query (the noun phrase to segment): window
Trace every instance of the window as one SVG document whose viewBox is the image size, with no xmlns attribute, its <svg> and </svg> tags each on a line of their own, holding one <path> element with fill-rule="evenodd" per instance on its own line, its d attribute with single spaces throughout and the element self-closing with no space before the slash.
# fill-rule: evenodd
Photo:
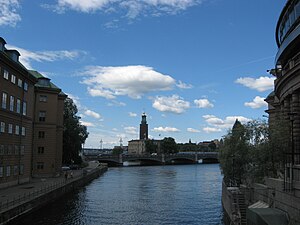
<svg viewBox="0 0 300 225">
<path fill-rule="evenodd" d="M 39 114 L 39 120 L 40 122 L 44 122 L 45 121 L 46 113 L 45 111 L 40 111 Z"/>
<path fill-rule="evenodd" d="M 15 134 L 18 135 L 20 134 L 20 129 L 19 125 L 16 125 L 15 130 Z"/>
<path fill-rule="evenodd" d="M 24 155 L 25 153 L 25 147 L 26 146 L 22 145 L 20 147 L 20 155 Z"/>
<path fill-rule="evenodd" d="M 23 175 L 24 173 L 24 165 L 22 163 L 20 166 L 20 175 Z"/>
<path fill-rule="evenodd" d="M 27 114 L 27 102 L 23 102 L 23 109 L 22 113 L 25 117 Z"/>
<path fill-rule="evenodd" d="M 1 122 L 1 125 L 0 132 L 3 133 L 5 132 L 5 122 Z"/>
<path fill-rule="evenodd" d="M 10 96 L 10 111 L 14 111 L 14 96 Z"/>
<path fill-rule="evenodd" d="M 22 127 L 21 132 L 22 136 L 25 136 L 26 134 L 26 128 L 24 127 Z"/>
<path fill-rule="evenodd" d="M 14 154 L 17 155 L 19 155 L 19 146 L 17 145 L 15 145 L 15 150 Z"/>
<path fill-rule="evenodd" d="M 6 176 L 9 177 L 10 175 L 10 170 L 11 172 L 10 168 L 11 169 L 9 165 L 7 166 L 6 167 Z"/>
<path fill-rule="evenodd" d="M 0 166 L 0 177 L 3 177 L 4 175 L 4 170 L 3 166 Z"/>
<path fill-rule="evenodd" d="M 8 153 L 8 155 L 12 155 L 13 153 L 13 146 L 12 145 L 8 145 L 7 155 Z"/>
<path fill-rule="evenodd" d="M 38 154 L 43 154 L 44 152 L 44 147 L 38 147 Z"/>
<path fill-rule="evenodd" d="M 19 174 L 19 170 L 18 165 L 15 165 L 14 168 L 14 174 L 15 176 Z"/>
<path fill-rule="evenodd" d="M 4 155 L 4 145 L 0 145 L 0 155 Z"/>
<path fill-rule="evenodd" d="M 45 95 L 40 95 L 39 97 L 39 101 L 42 102 L 47 102 L 47 96 Z"/>
<path fill-rule="evenodd" d="M 36 167 L 38 170 L 43 170 L 44 168 L 44 163 L 42 162 L 37 162 Z"/>
<path fill-rule="evenodd" d="M 7 93 L 3 92 L 2 95 L 2 108 L 5 109 L 6 109 L 7 105 Z"/>
<path fill-rule="evenodd" d="M 19 99 L 17 99 L 17 108 L 16 109 L 17 113 L 20 113 L 21 109 L 21 100 Z"/>
<path fill-rule="evenodd" d="M 14 85 L 16 82 L 16 76 L 12 74 L 11 77 L 11 81 Z"/>
<path fill-rule="evenodd" d="M 27 91 L 28 91 L 28 83 L 26 82 L 24 82 L 24 90 Z"/>
<path fill-rule="evenodd" d="M 18 79 L 18 86 L 22 88 L 23 81 L 20 79 Z"/>
<path fill-rule="evenodd" d="M 39 131 L 38 136 L 38 138 L 42 139 L 45 138 L 45 132 L 43 131 Z"/>
<path fill-rule="evenodd" d="M 9 74 L 10 73 L 6 70 L 5 69 L 3 75 L 4 79 L 8 80 Z"/>
<path fill-rule="evenodd" d="M 13 134 L 13 125 L 12 124 L 8 124 L 8 132 L 9 134 Z"/>
</svg>

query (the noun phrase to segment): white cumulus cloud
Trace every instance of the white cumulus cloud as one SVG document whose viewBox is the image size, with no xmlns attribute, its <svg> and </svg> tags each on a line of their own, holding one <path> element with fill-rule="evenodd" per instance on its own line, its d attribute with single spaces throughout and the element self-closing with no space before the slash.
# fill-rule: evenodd
<svg viewBox="0 0 300 225">
<path fill-rule="evenodd" d="M 178 88 L 183 89 L 190 89 L 194 87 L 190 84 L 183 83 L 183 82 L 179 80 L 179 81 L 176 85 Z"/>
<path fill-rule="evenodd" d="M 21 17 L 17 12 L 20 7 L 20 4 L 18 0 L 0 0 L 0 26 L 10 26 L 15 27 L 18 22 L 21 21 Z"/>
<path fill-rule="evenodd" d="M 88 116 L 90 116 L 96 119 L 100 119 L 101 117 L 102 116 L 98 113 L 88 109 L 86 110 L 85 110 L 84 114 Z"/>
<path fill-rule="evenodd" d="M 179 132 L 180 130 L 176 128 L 172 127 L 157 127 L 153 129 L 151 129 L 155 132 Z"/>
<path fill-rule="evenodd" d="M 144 94 L 155 91 L 162 91 L 171 90 L 175 84 L 175 80 L 171 77 L 167 75 L 162 74 L 156 71 L 150 67 L 139 65 L 134 66 L 107 67 L 97 66 L 87 67 L 83 73 L 86 77 L 83 79 L 82 83 L 88 85 L 88 93 L 92 96 L 96 96 L 103 97 L 109 99 L 113 99 L 117 96 L 129 96 L 130 98 L 137 99 L 141 98 Z"/>
<path fill-rule="evenodd" d="M 214 127 L 206 127 L 202 129 L 204 130 L 203 131 L 207 133 L 212 133 L 221 132 L 222 130 L 222 129 Z"/>
<path fill-rule="evenodd" d="M 198 108 L 211 108 L 215 106 L 207 99 L 197 99 L 195 100 L 194 101 L 194 102 Z"/>
<path fill-rule="evenodd" d="M 200 131 L 196 129 L 192 128 L 187 128 L 187 131 L 193 133 L 199 133 Z"/>
<path fill-rule="evenodd" d="M 94 124 L 90 122 L 84 121 L 80 121 L 82 125 L 89 127 L 95 127 L 95 124 Z"/>
<path fill-rule="evenodd" d="M 184 113 L 189 107 L 190 109 L 190 103 L 186 101 L 182 98 L 177 95 L 173 95 L 169 97 L 167 96 L 157 96 L 153 101 L 153 102 L 152 106 L 159 111 L 163 112 L 167 112 L 179 114 Z"/>
<path fill-rule="evenodd" d="M 253 100 L 252 102 L 245 102 L 245 104 L 244 105 L 248 107 L 250 107 L 254 109 L 260 108 L 263 107 L 267 107 L 268 104 L 263 100 L 265 99 L 259 96 L 256 96 Z"/>
<path fill-rule="evenodd" d="M 127 134 L 136 135 L 138 134 L 137 128 L 135 127 L 124 127 L 124 129 Z"/>
<path fill-rule="evenodd" d="M 272 90 L 274 87 L 274 82 L 275 78 L 273 77 L 260 77 L 256 79 L 249 77 L 240 77 L 242 78 L 238 78 L 235 82 L 239 84 L 241 84 L 251 89 L 257 90 L 257 91 L 261 92 L 269 90 Z"/>
<path fill-rule="evenodd" d="M 214 132 L 219 132 L 223 130 L 224 129 L 232 128 L 232 127 L 236 120 L 237 118 L 241 123 L 245 123 L 249 121 L 250 121 L 250 119 L 242 116 L 228 116 L 224 119 L 219 118 L 214 115 L 204 115 L 203 117 L 206 122 L 209 126 L 202 129 L 204 130 L 204 131 L 209 133 Z"/>
<path fill-rule="evenodd" d="M 137 117 L 137 114 L 132 112 L 129 112 L 129 116 L 132 117 Z"/>
</svg>

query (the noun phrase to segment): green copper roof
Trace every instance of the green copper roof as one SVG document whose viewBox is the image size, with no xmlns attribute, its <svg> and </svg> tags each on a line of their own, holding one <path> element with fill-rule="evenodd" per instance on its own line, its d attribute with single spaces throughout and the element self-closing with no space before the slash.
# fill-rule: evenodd
<svg viewBox="0 0 300 225">
<path fill-rule="evenodd" d="M 44 78 L 44 76 L 37 71 L 32 70 L 28 70 L 30 73 L 31 74 L 36 78 L 39 79 L 40 78 Z"/>
<path fill-rule="evenodd" d="M 49 78 L 45 77 L 40 73 L 37 71 L 32 70 L 28 70 L 30 74 L 34 76 L 34 77 L 38 79 L 38 81 L 35 85 L 35 87 L 46 88 L 55 90 L 60 91 L 61 91 L 61 89 L 51 82 Z"/>
</svg>

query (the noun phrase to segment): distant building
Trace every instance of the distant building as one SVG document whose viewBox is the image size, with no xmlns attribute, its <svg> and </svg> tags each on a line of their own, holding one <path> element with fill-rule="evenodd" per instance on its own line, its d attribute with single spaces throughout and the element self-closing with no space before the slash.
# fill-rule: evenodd
<svg viewBox="0 0 300 225">
<path fill-rule="evenodd" d="M 148 125 L 146 119 L 146 115 L 144 112 L 142 115 L 142 120 L 140 126 L 140 140 L 147 140 L 148 138 Z"/>
<path fill-rule="evenodd" d="M 148 126 L 146 118 L 146 114 L 144 112 L 142 115 L 142 118 L 140 126 L 140 133 L 139 135 L 140 139 L 138 140 L 132 140 L 128 142 L 128 153 L 131 154 L 146 154 L 145 141 L 148 140 Z"/>
<path fill-rule="evenodd" d="M 67 96 L 47 78 L 35 71 L 31 71 L 25 68 L 19 61 L 19 52 L 15 50 L 10 50 L 5 47 L 6 43 L 4 39 L 0 37 L 0 106 L 0 188 L 17 184 L 28 182 L 31 177 L 40 177 L 55 176 L 60 172 L 62 157 L 63 114 L 64 100 Z"/>
</svg>

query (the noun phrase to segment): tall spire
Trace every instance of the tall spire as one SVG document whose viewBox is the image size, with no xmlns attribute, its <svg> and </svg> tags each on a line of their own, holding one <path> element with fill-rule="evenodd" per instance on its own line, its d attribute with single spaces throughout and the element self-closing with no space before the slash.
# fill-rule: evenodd
<svg viewBox="0 0 300 225">
<path fill-rule="evenodd" d="M 148 125 L 146 120 L 146 116 L 145 111 L 142 115 L 142 118 L 140 126 L 140 140 L 143 140 L 148 139 Z"/>
</svg>

